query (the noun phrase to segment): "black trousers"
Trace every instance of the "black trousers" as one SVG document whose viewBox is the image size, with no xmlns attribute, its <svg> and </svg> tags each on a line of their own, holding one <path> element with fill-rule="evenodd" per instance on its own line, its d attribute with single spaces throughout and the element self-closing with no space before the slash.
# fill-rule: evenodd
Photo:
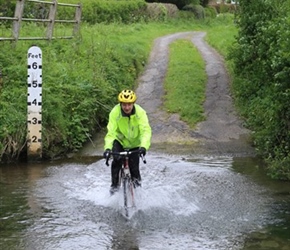
<svg viewBox="0 0 290 250">
<path fill-rule="evenodd" d="M 119 182 L 119 172 L 122 166 L 123 160 L 120 156 L 113 156 L 113 159 L 111 167 L 111 172 L 112 186 L 117 186 Z M 136 179 L 141 182 L 141 177 L 139 169 L 139 154 L 135 153 L 129 156 L 129 162 L 130 172 L 132 180 Z M 124 149 L 120 142 L 114 139 L 112 151 L 115 152 L 119 152 L 124 151 Z M 129 150 L 135 150 L 138 148 L 133 148 Z"/>
</svg>

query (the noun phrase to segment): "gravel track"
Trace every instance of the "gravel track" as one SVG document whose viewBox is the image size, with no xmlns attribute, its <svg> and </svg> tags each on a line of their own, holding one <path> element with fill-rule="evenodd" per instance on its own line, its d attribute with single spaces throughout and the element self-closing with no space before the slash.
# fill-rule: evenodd
<svg viewBox="0 0 290 250">
<path fill-rule="evenodd" d="M 138 87 L 136 91 L 138 98 L 137 102 L 144 107 L 148 114 L 153 133 L 152 142 L 152 148 L 156 150 L 160 149 L 168 152 L 183 153 L 242 155 L 254 155 L 254 150 L 250 144 L 250 131 L 245 128 L 234 107 L 229 87 L 230 81 L 222 57 L 204 41 L 205 32 L 183 32 L 169 35 L 156 39 L 147 65 L 144 72 L 140 77 Z M 208 78 L 204 108 L 206 120 L 198 124 L 195 129 L 191 129 L 186 123 L 180 120 L 179 115 L 175 114 L 169 114 L 162 109 L 163 81 L 166 75 L 169 57 L 169 44 L 178 39 L 188 39 L 194 44 L 201 54 L 206 63 L 206 71 Z"/>
</svg>

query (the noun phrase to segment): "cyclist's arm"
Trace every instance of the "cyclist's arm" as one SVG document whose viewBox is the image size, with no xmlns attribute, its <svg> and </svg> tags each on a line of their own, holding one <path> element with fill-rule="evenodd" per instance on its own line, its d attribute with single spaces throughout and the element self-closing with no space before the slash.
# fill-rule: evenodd
<svg viewBox="0 0 290 250">
<path fill-rule="evenodd" d="M 116 107 L 110 112 L 109 117 L 109 119 L 107 127 L 107 133 L 104 139 L 104 150 L 108 149 L 112 149 L 113 145 L 113 141 L 116 139 L 117 133 L 117 121 L 115 115 L 116 117 L 115 111 Z"/>
<path fill-rule="evenodd" d="M 147 151 L 149 148 L 151 143 L 151 139 L 152 133 L 148 118 L 145 110 L 141 110 L 143 111 L 140 116 L 139 124 L 140 134 L 140 147 L 144 147 Z"/>
</svg>

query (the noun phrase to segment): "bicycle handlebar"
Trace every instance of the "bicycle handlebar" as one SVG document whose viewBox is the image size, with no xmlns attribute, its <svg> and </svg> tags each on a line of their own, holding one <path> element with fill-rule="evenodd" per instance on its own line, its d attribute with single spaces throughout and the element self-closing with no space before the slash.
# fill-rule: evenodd
<svg viewBox="0 0 290 250">
<path fill-rule="evenodd" d="M 144 155 L 140 154 L 139 148 L 138 150 L 131 150 L 133 151 L 126 150 L 119 152 L 110 152 L 107 158 L 106 159 L 106 165 L 109 166 L 109 159 L 111 155 L 113 155 L 122 156 L 123 158 L 135 153 L 139 153 L 142 160 L 145 165 L 147 162 Z"/>
</svg>

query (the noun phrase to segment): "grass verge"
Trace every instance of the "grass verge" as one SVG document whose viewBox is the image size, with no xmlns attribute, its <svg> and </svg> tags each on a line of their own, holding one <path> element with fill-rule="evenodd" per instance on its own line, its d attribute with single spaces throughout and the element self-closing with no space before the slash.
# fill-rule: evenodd
<svg viewBox="0 0 290 250">
<path fill-rule="evenodd" d="M 205 89 L 207 77 L 205 70 L 205 64 L 200 54 L 193 44 L 188 40 L 178 40 L 170 44 L 170 54 L 168 70 L 164 84 L 165 91 L 164 106 L 167 112 L 178 113 L 182 120 L 186 121 L 192 128 L 200 121 L 204 120 L 203 108 L 203 104 L 205 97 Z"/>
</svg>

